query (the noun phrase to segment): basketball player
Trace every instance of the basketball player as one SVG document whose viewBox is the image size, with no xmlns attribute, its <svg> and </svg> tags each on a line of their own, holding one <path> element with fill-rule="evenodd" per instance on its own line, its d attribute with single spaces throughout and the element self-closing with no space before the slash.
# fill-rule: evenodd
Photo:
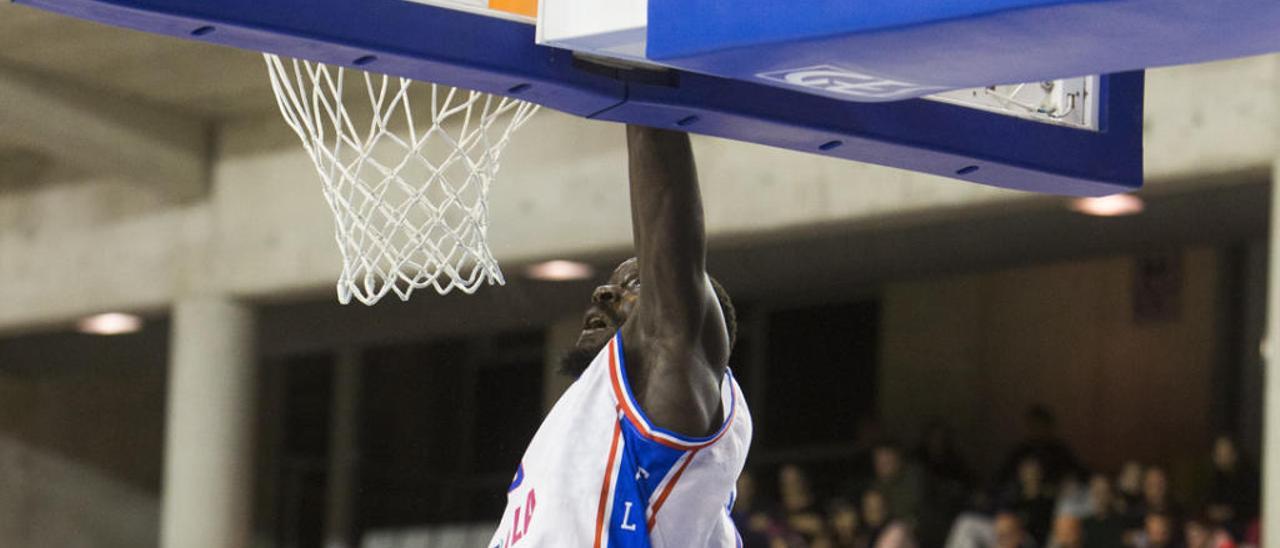
<svg viewBox="0 0 1280 548">
<path fill-rule="evenodd" d="M 508 493 L 508 504 L 490 546 L 497 548 L 545 547 L 592 548 L 621 547 L 735 547 L 741 543 L 730 516 L 736 481 L 744 465 L 753 427 L 741 391 L 727 367 L 736 329 L 732 306 L 723 290 L 705 273 L 705 239 L 702 207 L 689 138 L 683 133 L 628 126 L 632 226 L 637 256 L 620 264 L 607 282 L 594 291 L 576 347 L 565 357 L 564 370 L 578 377 L 547 416 L 528 447 Z"/>
</svg>

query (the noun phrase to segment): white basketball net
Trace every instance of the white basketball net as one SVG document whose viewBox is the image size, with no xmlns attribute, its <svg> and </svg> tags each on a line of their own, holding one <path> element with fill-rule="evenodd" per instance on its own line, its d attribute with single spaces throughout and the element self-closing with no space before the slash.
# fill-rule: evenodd
<svg viewBox="0 0 1280 548">
<path fill-rule="evenodd" d="M 503 276 L 487 245 L 487 194 L 499 167 L 499 158 L 512 133 L 539 109 L 536 104 L 435 84 L 418 84 L 410 80 L 265 54 L 272 84 L 284 119 L 297 134 L 323 180 L 325 196 L 334 214 L 343 267 L 337 286 L 339 301 L 346 305 L 353 298 L 370 306 L 391 291 L 406 301 L 413 290 L 430 286 L 443 295 L 455 289 L 471 294 L 484 283 L 504 284 Z"/>
</svg>

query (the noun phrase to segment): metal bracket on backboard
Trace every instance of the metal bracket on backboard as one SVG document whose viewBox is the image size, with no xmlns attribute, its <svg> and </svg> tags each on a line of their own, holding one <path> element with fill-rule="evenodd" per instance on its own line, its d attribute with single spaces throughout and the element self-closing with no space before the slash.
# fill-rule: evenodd
<svg viewBox="0 0 1280 548">
<path fill-rule="evenodd" d="M 924 97 L 933 100 L 1035 121 L 1095 131 L 1099 130 L 1099 110 L 1098 75 L 1033 83 L 1000 85 L 951 91 Z"/>
<path fill-rule="evenodd" d="M 572 52 L 573 66 L 578 69 L 586 72 L 603 76 L 623 82 L 630 82 L 671 87 L 677 86 L 679 81 L 679 75 L 677 71 L 665 67 L 649 64 L 622 60 L 577 52 Z"/>
</svg>

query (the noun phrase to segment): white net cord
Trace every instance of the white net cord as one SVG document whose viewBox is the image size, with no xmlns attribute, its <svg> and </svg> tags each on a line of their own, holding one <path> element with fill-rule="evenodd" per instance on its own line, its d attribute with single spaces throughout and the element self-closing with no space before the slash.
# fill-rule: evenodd
<svg viewBox="0 0 1280 548">
<path fill-rule="evenodd" d="M 339 301 L 345 304 L 354 299 L 371 306 L 391 291 L 406 301 L 414 290 L 430 286 L 442 295 L 456 289 L 471 294 L 484 284 L 504 284 L 503 276 L 487 244 L 488 215 L 487 194 L 499 167 L 499 158 L 513 133 L 538 110 L 537 104 L 436 84 L 415 83 L 411 80 L 265 54 L 266 61 L 277 100 L 285 121 L 296 132 L 322 179 L 325 197 L 335 217 L 335 234 L 344 265 L 337 284 Z"/>
</svg>

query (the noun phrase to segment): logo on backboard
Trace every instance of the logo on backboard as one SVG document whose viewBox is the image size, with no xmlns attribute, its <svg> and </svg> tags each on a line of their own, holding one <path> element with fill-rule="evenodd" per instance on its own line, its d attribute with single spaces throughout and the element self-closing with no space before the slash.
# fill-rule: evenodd
<svg viewBox="0 0 1280 548">
<path fill-rule="evenodd" d="M 760 73 L 757 77 L 794 86 L 816 90 L 832 95 L 865 100 L 882 101 L 911 98 L 947 88 L 923 85 L 870 76 L 829 65 L 818 65 L 808 67 Z"/>
</svg>

